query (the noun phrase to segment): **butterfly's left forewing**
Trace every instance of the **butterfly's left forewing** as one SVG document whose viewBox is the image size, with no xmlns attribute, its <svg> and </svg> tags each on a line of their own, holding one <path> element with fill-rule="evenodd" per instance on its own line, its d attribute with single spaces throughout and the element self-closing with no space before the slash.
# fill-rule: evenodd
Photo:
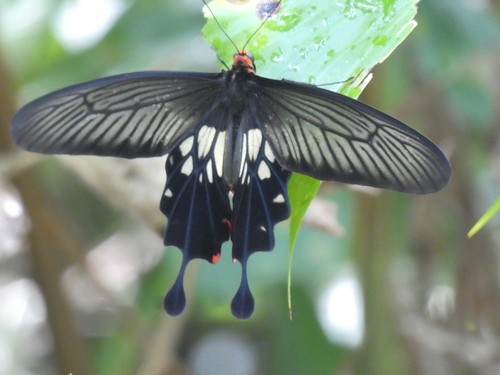
<svg viewBox="0 0 500 375">
<path fill-rule="evenodd" d="M 129 158 L 159 156 L 169 152 L 170 148 L 189 132 L 212 107 L 221 87 L 221 74 L 170 72 L 137 72 L 109 77 L 71 86 L 46 95 L 24 106 L 13 118 L 11 124 L 11 134 L 18 145 L 29 151 L 57 154 L 82 154 L 124 157 Z"/>
</svg>

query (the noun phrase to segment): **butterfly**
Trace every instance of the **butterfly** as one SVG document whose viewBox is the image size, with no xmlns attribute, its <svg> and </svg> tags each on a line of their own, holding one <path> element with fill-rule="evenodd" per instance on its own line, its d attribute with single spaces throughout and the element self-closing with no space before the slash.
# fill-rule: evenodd
<svg viewBox="0 0 500 375">
<path fill-rule="evenodd" d="M 153 71 L 122 74 L 70 86 L 48 94 L 25 105 L 14 116 L 10 125 L 11 134 L 17 145 L 29 151 L 48 154 L 94 155 L 133 158 L 166 156 L 166 181 L 159 208 L 168 220 L 163 243 L 181 249 L 183 258 L 177 278 L 164 300 L 165 310 L 172 315 L 180 314 L 187 303 L 183 286 L 184 273 L 190 260 L 200 258 L 215 264 L 220 257 L 222 243 L 232 240 L 232 258 L 241 264 L 241 282 L 231 304 L 232 315 L 242 319 L 251 317 L 255 303 L 247 279 L 247 262 L 254 252 L 272 250 L 275 244 L 274 226 L 289 217 L 290 209 L 287 192 L 287 183 L 292 171 L 319 179 L 378 187 L 407 193 L 424 194 L 437 192 L 447 184 L 451 173 L 450 165 L 440 149 L 424 136 L 396 119 L 354 99 L 312 85 L 257 76 L 253 56 L 243 48 L 235 54 L 231 68 L 219 73 Z"/>
</svg>

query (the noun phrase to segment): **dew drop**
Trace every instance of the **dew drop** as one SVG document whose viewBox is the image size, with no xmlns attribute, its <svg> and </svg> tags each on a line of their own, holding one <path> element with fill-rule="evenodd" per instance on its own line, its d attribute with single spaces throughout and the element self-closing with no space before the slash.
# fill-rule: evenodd
<svg viewBox="0 0 500 375">
<path fill-rule="evenodd" d="M 283 56 L 277 53 L 273 53 L 272 55 L 271 53 L 271 58 L 272 62 L 279 63 L 277 62 L 282 62 L 283 60 Z"/>
</svg>

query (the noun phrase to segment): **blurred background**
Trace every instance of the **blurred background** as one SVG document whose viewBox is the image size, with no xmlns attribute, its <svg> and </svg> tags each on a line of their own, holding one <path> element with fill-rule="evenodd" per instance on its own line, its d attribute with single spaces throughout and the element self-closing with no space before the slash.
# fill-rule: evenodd
<svg viewBox="0 0 500 375">
<path fill-rule="evenodd" d="M 18 151 L 9 139 L 8 124 L 15 110 L 26 101 L 62 86 L 120 72 L 153 69 L 197 71 L 219 71 L 214 54 L 199 32 L 204 23 L 199 0 L 170 1 L 160 0 L 0 0 L 0 374 L 31 375 L 71 374 L 196 374 L 500 374 L 500 221 L 496 217 L 470 241 L 465 234 L 500 194 L 500 109 L 500 1 L 490 0 L 422 0 L 419 4 L 416 29 L 390 57 L 373 71 L 374 77 L 361 99 L 407 122 L 435 141 L 449 157 L 454 171 L 449 186 L 435 195 L 414 197 L 390 192 L 369 192 L 331 183 L 323 185 L 298 237 L 293 263 L 293 320 L 289 321 L 286 291 L 288 229 L 286 221 L 276 227 L 277 246 L 271 253 L 258 253 L 250 260 L 250 279 L 257 305 L 253 318 L 240 322 L 230 315 L 229 305 L 239 281 L 239 267 L 232 267 L 227 245 L 217 266 L 194 260 L 187 273 L 188 310 L 176 318 L 167 317 L 162 308 L 163 296 L 175 278 L 180 262 L 180 251 L 161 246 L 165 220 L 157 208 L 164 181 L 163 160 L 120 161 L 107 159 L 43 157 Z"/>
</svg>

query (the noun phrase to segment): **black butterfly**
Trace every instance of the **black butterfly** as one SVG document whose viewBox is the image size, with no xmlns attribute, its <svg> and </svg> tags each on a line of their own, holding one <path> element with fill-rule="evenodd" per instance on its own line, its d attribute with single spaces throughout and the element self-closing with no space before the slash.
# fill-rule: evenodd
<svg viewBox="0 0 500 375">
<path fill-rule="evenodd" d="M 183 259 L 177 279 L 165 298 L 165 310 L 172 315 L 182 313 L 186 303 L 183 287 L 184 272 L 191 259 L 202 258 L 214 263 L 219 259 L 222 243 L 230 239 L 233 244 L 232 257 L 242 265 L 241 284 L 231 304 L 233 314 L 239 318 L 247 318 L 253 313 L 254 301 L 247 280 L 247 262 L 251 254 L 257 251 L 270 251 L 274 246 L 274 225 L 289 217 L 287 182 L 292 171 L 321 179 L 373 186 L 409 193 L 424 194 L 438 191 L 445 186 L 450 176 L 450 166 L 445 156 L 431 141 L 399 121 L 356 100 L 310 85 L 288 81 L 263 78 L 256 75 L 252 56 L 243 50 L 234 56 L 232 68 L 225 72 L 215 74 L 205 73 L 154 71 L 118 75 L 68 87 L 42 97 L 24 106 L 11 121 L 11 133 L 16 143 L 28 151 L 55 154 L 84 154 L 133 158 L 166 155 L 166 183 L 159 207 L 169 220 L 163 243 L 182 249 Z"/>
</svg>

